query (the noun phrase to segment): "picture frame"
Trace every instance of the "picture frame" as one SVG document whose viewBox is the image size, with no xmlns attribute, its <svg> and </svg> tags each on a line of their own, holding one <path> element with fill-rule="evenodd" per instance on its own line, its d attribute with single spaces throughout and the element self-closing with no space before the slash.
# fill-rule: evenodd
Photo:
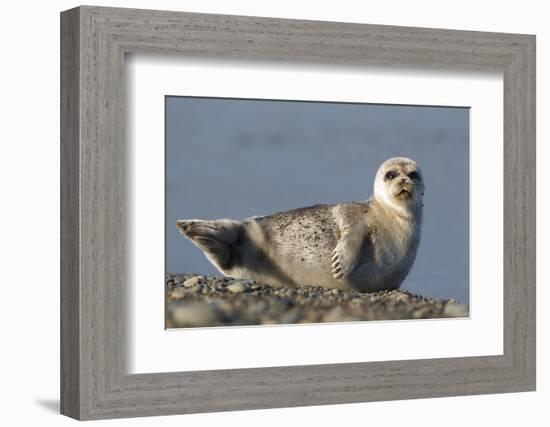
<svg viewBox="0 0 550 427">
<path fill-rule="evenodd" d="M 536 390 L 535 323 L 535 36 L 527 35 L 373 25 L 83 6 L 61 13 L 61 414 L 82 420 L 237 410 L 528 391 Z M 124 60 L 127 53 L 190 55 L 194 57 L 275 60 L 348 66 L 375 65 L 455 70 L 478 70 L 503 72 L 504 86 L 504 260 L 503 355 L 413 360 L 160 373 L 127 374 L 125 307 L 127 269 L 125 211 L 126 174 L 124 107 Z"/>
</svg>

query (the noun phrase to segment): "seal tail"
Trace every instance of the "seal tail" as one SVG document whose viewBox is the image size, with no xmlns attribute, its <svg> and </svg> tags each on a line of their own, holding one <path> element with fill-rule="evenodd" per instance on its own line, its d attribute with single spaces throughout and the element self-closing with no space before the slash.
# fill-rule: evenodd
<svg viewBox="0 0 550 427">
<path fill-rule="evenodd" d="M 211 262 L 222 271 L 230 266 L 231 258 L 231 245 L 237 241 L 242 227 L 242 223 L 238 221 L 224 219 L 218 220 L 207 220 L 193 219 L 191 220 L 178 220 L 176 224 L 180 232 L 202 250 Z"/>
</svg>

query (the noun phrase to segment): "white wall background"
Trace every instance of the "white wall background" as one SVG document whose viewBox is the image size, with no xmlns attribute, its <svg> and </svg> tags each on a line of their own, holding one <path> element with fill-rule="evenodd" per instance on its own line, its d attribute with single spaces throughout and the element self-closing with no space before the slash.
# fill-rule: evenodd
<svg viewBox="0 0 550 427">
<path fill-rule="evenodd" d="M 2 46 L 1 87 L 1 119 L 0 193 L 2 197 L 0 212 L 0 255 L 2 272 L 0 310 L 1 340 L 0 361 L 2 370 L 0 391 L 2 406 L 0 418 L 3 425 L 21 425 L 64 426 L 74 421 L 58 415 L 59 353 L 59 16 L 59 11 L 76 6 L 78 1 L 10 2 L 3 5 L 1 33 Z M 94 1 L 98 5 L 325 20 L 537 34 L 538 76 L 538 219 L 548 218 L 550 193 L 544 185 L 545 171 L 543 160 L 550 161 L 548 124 L 543 121 L 550 113 L 547 77 L 550 73 L 550 31 L 544 2 L 532 0 L 514 1 L 472 1 L 448 2 L 421 0 L 409 1 L 360 2 L 351 0 L 324 2 L 317 0 L 248 0 L 118 1 Z M 461 426 L 480 422 L 500 426 L 547 426 L 550 418 L 546 407 L 550 399 L 550 372 L 547 364 L 550 339 L 548 328 L 550 316 L 545 307 L 550 293 L 543 288 L 549 279 L 548 269 L 543 269 L 544 260 L 548 258 L 548 223 L 541 219 L 538 224 L 538 392 L 525 393 L 269 410 L 109 421 L 109 425 L 132 426 L 161 425 L 213 426 L 217 425 L 262 426 L 294 425 L 304 423 L 326 426 L 348 424 L 427 426 Z"/>
</svg>

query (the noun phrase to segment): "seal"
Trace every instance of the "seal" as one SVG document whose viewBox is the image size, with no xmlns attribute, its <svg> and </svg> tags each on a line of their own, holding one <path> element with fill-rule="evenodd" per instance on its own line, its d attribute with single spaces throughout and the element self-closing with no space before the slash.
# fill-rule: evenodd
<svg viewBox="0 0 550 427">
<path fill-rule="evenodd" d="M 415 161 L 404 157 L 396 157 L 383 162 L 376 172 L 373 195 L 366 201 L 316 205 L 258 217 L 252 217 L 239 221 L 230 219 L 208 220 L 193 219 L 177 220 L 177 226 L 181 233 L 203 251 L 207 258 L 222 274 L 241 279 L 251 279 L 276 286 L 290 286 L 313 285 L 328 288 L 368 291 L 398 289 L 414 263 L 420 239 L 424 189 L 423 174 Z"/>
</svg>

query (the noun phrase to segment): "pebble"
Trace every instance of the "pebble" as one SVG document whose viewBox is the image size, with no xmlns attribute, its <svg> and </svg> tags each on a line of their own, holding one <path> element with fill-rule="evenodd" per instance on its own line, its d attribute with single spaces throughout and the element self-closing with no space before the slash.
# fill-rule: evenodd
<svg viewBox="0 0 550 427">
<path fill-rule="evenodd" d="M 341 321 L 345 320 L 347 316 L 343 308 L 339 306 L 332 308 L 328 313 L 326 313 L 323 317 L 323 321 L 328 322 L 334 322 Z"/>
<path fill-rule="evenodd" d="M 468 306 L 464 304 L 452 303 L 447 303 L 444 308 L 443 313 L 446 317 L 468 317 L 469 315 L 469 310 Z"/>
<path fill-rule="evenodd" d="M 429 307 L 427 308 L 423 308 L 415 310 L 411 313 L 411 317 L 415 319 L 427 318 L 431 317 L 427 314 L 429 314 Z"/>
<path fill-rule="evenodd" d="M 246 281 L 236 281 L 226 286 L 226 288 L 230 291 L 234 293 L 242 293 L 248 290 L 249 286 L 248 286 Z"/>
<path fill-rule="evenodd" d="M 193 277 L 186 279 L 183 283 L 184 286 L 187 287 L 193 287 L 199 284 L 203 278 L 202 276 L 193 276 Z"/>
<path fill-rule="evenodd" d="M 183 289 L 179 288 L 178 288 L 173 291 L 172 292 L 170 296 L 174 299 L 179 299 L 184 297 L 186 292 Z"/>
<path fill-rule="evenodd" d="M 302 318 L 303 314 L 302 310 L 298 308 L 293 308 L 283 314 L 280 318 L 280 323 L 287 324 L 292 323 L 296 323 Z"/>
<path fill-rule="evenodd" d="M 169 308 L 172 320 L 176 327 L 201 327 L 212 326 L 218 319 L 217 312 L 212 305 L 202 302 L 195 302 L 193 303 L 177 303 Z"/>
<path fill-rule="evenodd" d="M 248 313 L 255 316 L 260 315 L 267 309 L 268 305 L 265 301 L 260 301 L 257 303 L 251 304 L 248 308 Z"/>
</svg>

